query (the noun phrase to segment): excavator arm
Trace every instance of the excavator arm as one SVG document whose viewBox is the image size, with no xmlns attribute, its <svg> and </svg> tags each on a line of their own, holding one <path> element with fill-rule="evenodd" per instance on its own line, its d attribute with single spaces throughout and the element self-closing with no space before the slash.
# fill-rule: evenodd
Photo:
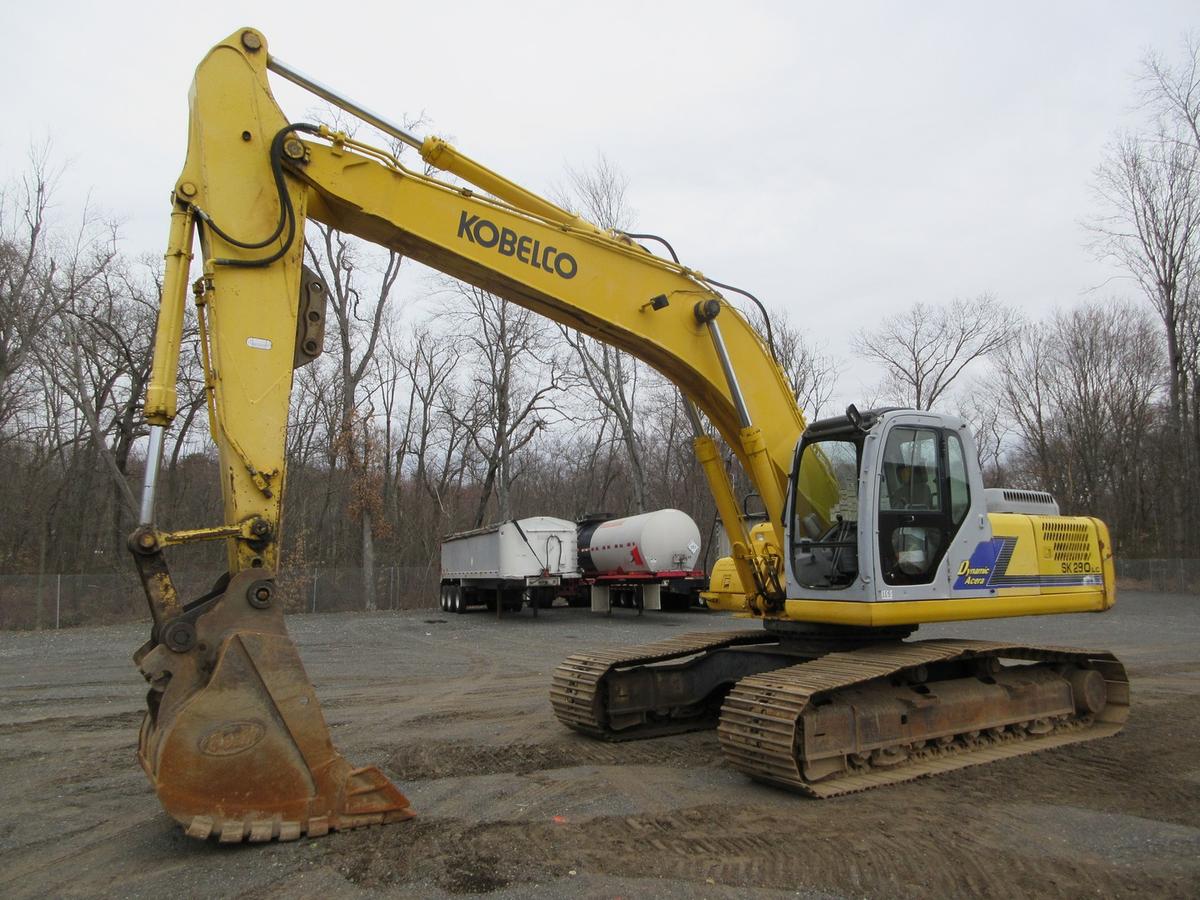
<svg viewBox="0 0 1200 900">
<path fill-rule="evenodd" d="M 331 97 L 337 96 L 269 56 L 261 34 L 245 29 L 213 49 L 199 68 L 192 91 L 188 158 L 175 190 L 163 304 L 145 413 L 152 427 L 168 426 L 175 411 L 175 379 L 194 226 L 198 222 L 205 271 L 195 290 L 209 355 L 210 418 L 225 473 L 226 528 L 242 529 L 230 542 L 230 571 L 275 565 L 276 539 L 257 549 L 252 526 L 277 538 L 283 466 L 283 440 L 293 361 L 305 362 L 320 350 L 296 318 L 319 284 L 308 282 L 301 302 L 303 221 L 308 217 L 384 246 L 629 352 L 664 374 L 712 423 L 754 480 L 773 523 L 780 523 L 792 453 L 805 424 L 788 384 L 762 337 L 700 273 L 654 255 L 621 234 L 605 232 L 472 161 L 438 138 L 418 139 L 374 116 L 366 115 L 417 148 L 426 162 L 471 184 L 460 186 L 406 168 L 393 156 L 323 127 L 289 123 L 271 95 L 266 72 L 272 68 Z M 720 511 L 731 536 L 745 542 L 735 505 L 722 501 Z M 143 506 L 144 525 L 153 509 Z M 153 481 L 143 495 L 152 500 Z"/>
<path fill-rule="evenodd" d="M 130 541 L 155 622 L 151 638 L 134 657 L 151 686 L 138 754 L 166 809 L 196 837 L 218 834 L 222 841 L 285 839 L 410 816 L 404 796 L 375 768 L 353 769 L 334 751 L 317 700 L 286 630 L 275 592 L 285 474 L 284 451 L 293 370 L 319 356 L 324 325 L 324 284 L 302 265 L 304 223 L 311 218 L 405 255 L 628 352 L 668 377 L 691 405 L 698 455 L 734 547 L 734 562 L 743 585 L 754 585 L 755 602 L 778 610 L 784 601 L 778 559 L 788 472 L 804 421 L 768 343 L 701 273 L 653 254 L 621 233 L 606 232 L 478 164 L 437 138 L 420 139 L 318 84 L 269 54 L 261 33 L 245 28 L 212 49 L 198 68 L 191 93 L 187 160 L 174 189 L 163 296 L 144 414 L 152 429 L 140 524 Z M 218 449 L 225 521 L 192 531 L 163 532 L 154 524 L 154 496 L 164 431 L 175 417 L 175 383 L 190 268 L 197 236 L 204 266 L 192 290 L 198 315 L 211 432 Z M 377 126 L 457 182 L 406 168 L 396 156 L 328 128 L 289 121 L 271 95 L 267 71 L 285 76 Z M 228 542 L 228 571 L 206 596 L 184 604 L 174 588 L 163 550 L 175 545 L 214 538 Z M 700 409 L 735 453 L 762 496 L 776 539 L 751 545 L 715 444 L 702 430 L 694 408 Z"/>
</svg>

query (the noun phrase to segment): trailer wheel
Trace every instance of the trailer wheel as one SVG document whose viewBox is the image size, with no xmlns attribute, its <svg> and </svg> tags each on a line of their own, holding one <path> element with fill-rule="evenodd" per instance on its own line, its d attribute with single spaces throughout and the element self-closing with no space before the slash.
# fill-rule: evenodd
<svg viewBox="0 0 1200 900">
<path fill-rule="evenodd" d="M 453 612 L 460 614 L 465 613 L 465 606 L 463 600 L 463 591 L 461 585 L 451 585 L 451 603 Z"/>
</svg>

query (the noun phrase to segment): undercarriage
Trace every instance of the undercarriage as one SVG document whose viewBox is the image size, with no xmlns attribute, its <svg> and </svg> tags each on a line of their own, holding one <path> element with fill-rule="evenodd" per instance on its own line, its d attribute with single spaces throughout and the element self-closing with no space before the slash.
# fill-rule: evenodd
<svg viewBox="0 0 1200 900">
<path fill-rule="evenodd" d="M 819 797 L 828 797 L 1115 734 L 1128 716 L 1129 687 L 1123 666 L 1110 653 L 965 640 L 902 641 L 896 633 L 843 630 L 834 632 L 746 630 L 733 632 L 692 634 L 645 646 L 573 655 L 558 667 L 550 694 L 557 717 L 569 727 L 594 737 L 618 742 L 716 727 L 725 756 L 733 766 L 758 780 Z"/>
</svg>

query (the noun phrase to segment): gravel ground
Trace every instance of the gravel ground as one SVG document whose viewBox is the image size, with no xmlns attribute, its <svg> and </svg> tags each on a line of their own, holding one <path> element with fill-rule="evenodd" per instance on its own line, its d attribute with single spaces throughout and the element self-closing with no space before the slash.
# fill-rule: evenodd
<svg viewBox="0 0 1200 900">
<path fill-rule="evenodd" d="M 643 643 L 693 630 L 728 629 L 730 618 L 705 613 L 597 616 L 566 608 L 497 620 L 483 612 L 459 616 L 430 611 L 296 616 L 290 624 L 340 749 L 354 763 L 378 762 L 406 792 L 420 816 L 412 822 L 285 844 L 224 846 L 188 840 L 161 810 L 133 756 L 145 689 L 128 656 L 144 638 L 144 626 L 0 634 L 0 861 L 6 896 L 320 896 L 659 897 L 1198 896 L 1200 891 L 1200 597 L 1125 592 L 1115 610 L 1104 615 L 1033 618 L 923 628 L 920 637 L 959 636 L 1112 649 L 1127 663 L 1135 694 L 1129 725 L 1117 737 L 828 801 L 814 801 L 755 784 L 724 765 L 714 732 L 617 745 L 592 742 L 562 728 L 551 714 L 546 688 L 559 660 L 579 649 Z"/>
</svg>

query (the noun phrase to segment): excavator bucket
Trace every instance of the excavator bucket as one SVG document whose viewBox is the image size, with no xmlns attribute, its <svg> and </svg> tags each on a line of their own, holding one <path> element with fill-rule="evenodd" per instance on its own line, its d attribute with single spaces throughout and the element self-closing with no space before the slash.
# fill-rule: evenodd
<svg viewBox="0 0 1200 900">
<path fill-rule="evenodd" d="M 164 642 L 150 641 L 134 657 L 149 684 L 148 709 L 139 736 L 139 759 L 167 812 L 183 825 L 188 835 L 203 839 L 214 835 L 222 842 L 285 840 L 412 818 L 408 800 L 377 767 L 354 768 L 335 750 L 317 698 L 284 623 L 282 604 L 260 569 L 233 576 L 223 593 L 185 608 Z"/>
</svg>

